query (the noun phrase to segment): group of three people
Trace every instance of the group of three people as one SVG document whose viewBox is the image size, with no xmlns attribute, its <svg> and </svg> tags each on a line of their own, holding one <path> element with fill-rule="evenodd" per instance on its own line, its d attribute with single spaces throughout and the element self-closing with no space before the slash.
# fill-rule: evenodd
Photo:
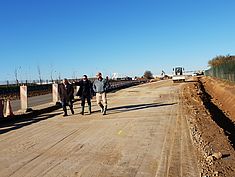
<svg viewBox="0 0 235 177">
<path fill-rule="evenodd" d="M 102 114 L 106 116 L 107 110 L 107 98 L 106 93 L 110 85 L 107 79 L 102 78 L 102 75 L 99 71 L 96 76 L 97 76 L 97 79 L 92 84 L 90 80 L 88 80 L 87 75 L 83 75 L 83 79 L 78 82 L 76 82 L 73 84 L 80 87 L 78 91 L 77 96 L 80 96 L 81 100 L 81 114 L 84 115 L 85 104 L 85 100 L 87 100 L 88 106 L 88 113 L 91 114 L 91 101 L 94 91 L 96 95 L 96 100 L 98 105 L 101 109 Z M 67 111 L 66 105 L 70 106 L 71 113 L 74 114 L 73 103 L 74 94 L 74 90 L 73 85 L 69 83 L 67 79 L 63 79 L 63 84 L 60 85 L 59 89 L 59 93 L 64 113 L 64 116 L 68 116 Z"/>
</svg>

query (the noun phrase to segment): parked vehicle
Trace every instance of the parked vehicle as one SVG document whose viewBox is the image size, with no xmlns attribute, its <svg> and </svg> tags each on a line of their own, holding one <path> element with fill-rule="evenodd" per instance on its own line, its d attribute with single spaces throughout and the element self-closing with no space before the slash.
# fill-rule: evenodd
<svg viewBox="0 0 235 177">
<path fill-rule="evenodd" d="M 176 67 L 172 69 L 174 70 L 173 71 L 174 73 L 172 78 L 173 82 L 185 82 L 184 68 L 180 67 Z"/>
</svg>

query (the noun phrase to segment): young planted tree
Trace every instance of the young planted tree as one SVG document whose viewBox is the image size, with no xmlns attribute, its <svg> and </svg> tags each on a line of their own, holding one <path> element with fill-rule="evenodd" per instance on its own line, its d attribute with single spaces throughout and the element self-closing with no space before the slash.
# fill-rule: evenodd
<svg viewBox="0 0 235 177">
<path fill-rule="evenodd" d="M 39 64 L 37 67 L 39 79 L 39 83 L 42 84 L 42 80 L 40 67 Z"/>
<path fill-rule="evenodd" d="M 53 68 L 51 64 L 50 66 L 50 77 L 52 84 L 53 82 Z"/>
<path fill-rule="evenodd" d="M 17 87 L 19 85 L 18 74 L 19 69 L 21 69 L 21 67 L 17 67 L 19 68 L 15 68 L 14 72 L 16 83 Z"/>
</svg>

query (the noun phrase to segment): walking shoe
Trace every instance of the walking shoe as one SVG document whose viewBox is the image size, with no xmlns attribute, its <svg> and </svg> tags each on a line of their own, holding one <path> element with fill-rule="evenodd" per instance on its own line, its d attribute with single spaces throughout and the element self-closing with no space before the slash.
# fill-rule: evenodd
<svg viewBox="0 0 235 177">
<path fill-rule="evenodd" d="M 88 106 L 88 114 L 91 114 L 91 106 Z"/>
<path fill-rule="evenodd" d="M 81 111 L 80 114 L 84 115 L 84 106 L 80 107 L 83 109 Z"/>
<path fill-rule="evenodd" d="M 105 112 L 104 111 L 104 107 L 102 103 L 99 103 L 99 105 L 101 109 L 101 113 Z"/>
<path fill-rule="evenodd" d="M 64 114 L 63 117 L 69 116 L 68 115 L 68 114 Z"/>
<path fill-rule="evenodd" d="M 92 112 L 88 111 L 88 115 L 92 114 L 90 113 Z"/>
<path fill-rule="evenodd" d="M 105 106 L 103 110 L 103 115 L 106 115 L 107 113 L 106 114 L 107 110 L 107 106 Z"/>
<path fill-rule="evenodd" d="M 74 114 L 74 110 L 71 110 L 71 113 Z"/>
</svg>

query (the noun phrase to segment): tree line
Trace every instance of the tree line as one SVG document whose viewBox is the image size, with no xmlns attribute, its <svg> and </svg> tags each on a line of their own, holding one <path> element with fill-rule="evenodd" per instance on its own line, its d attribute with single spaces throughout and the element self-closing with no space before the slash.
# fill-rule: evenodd
<svg viewBox="0 0 235 177">
<path fill-rule="evenodd" d="M 214 67 L 219 66 L 223 64 L 228 63 L 232 61 L 235 61 L 235 56 L 225 55 L 227 56 L 220 55 L 218 56 L 217 56 L 212 59 L 208 61 L 208 65 L 211 67 Z"/>
</svg>

